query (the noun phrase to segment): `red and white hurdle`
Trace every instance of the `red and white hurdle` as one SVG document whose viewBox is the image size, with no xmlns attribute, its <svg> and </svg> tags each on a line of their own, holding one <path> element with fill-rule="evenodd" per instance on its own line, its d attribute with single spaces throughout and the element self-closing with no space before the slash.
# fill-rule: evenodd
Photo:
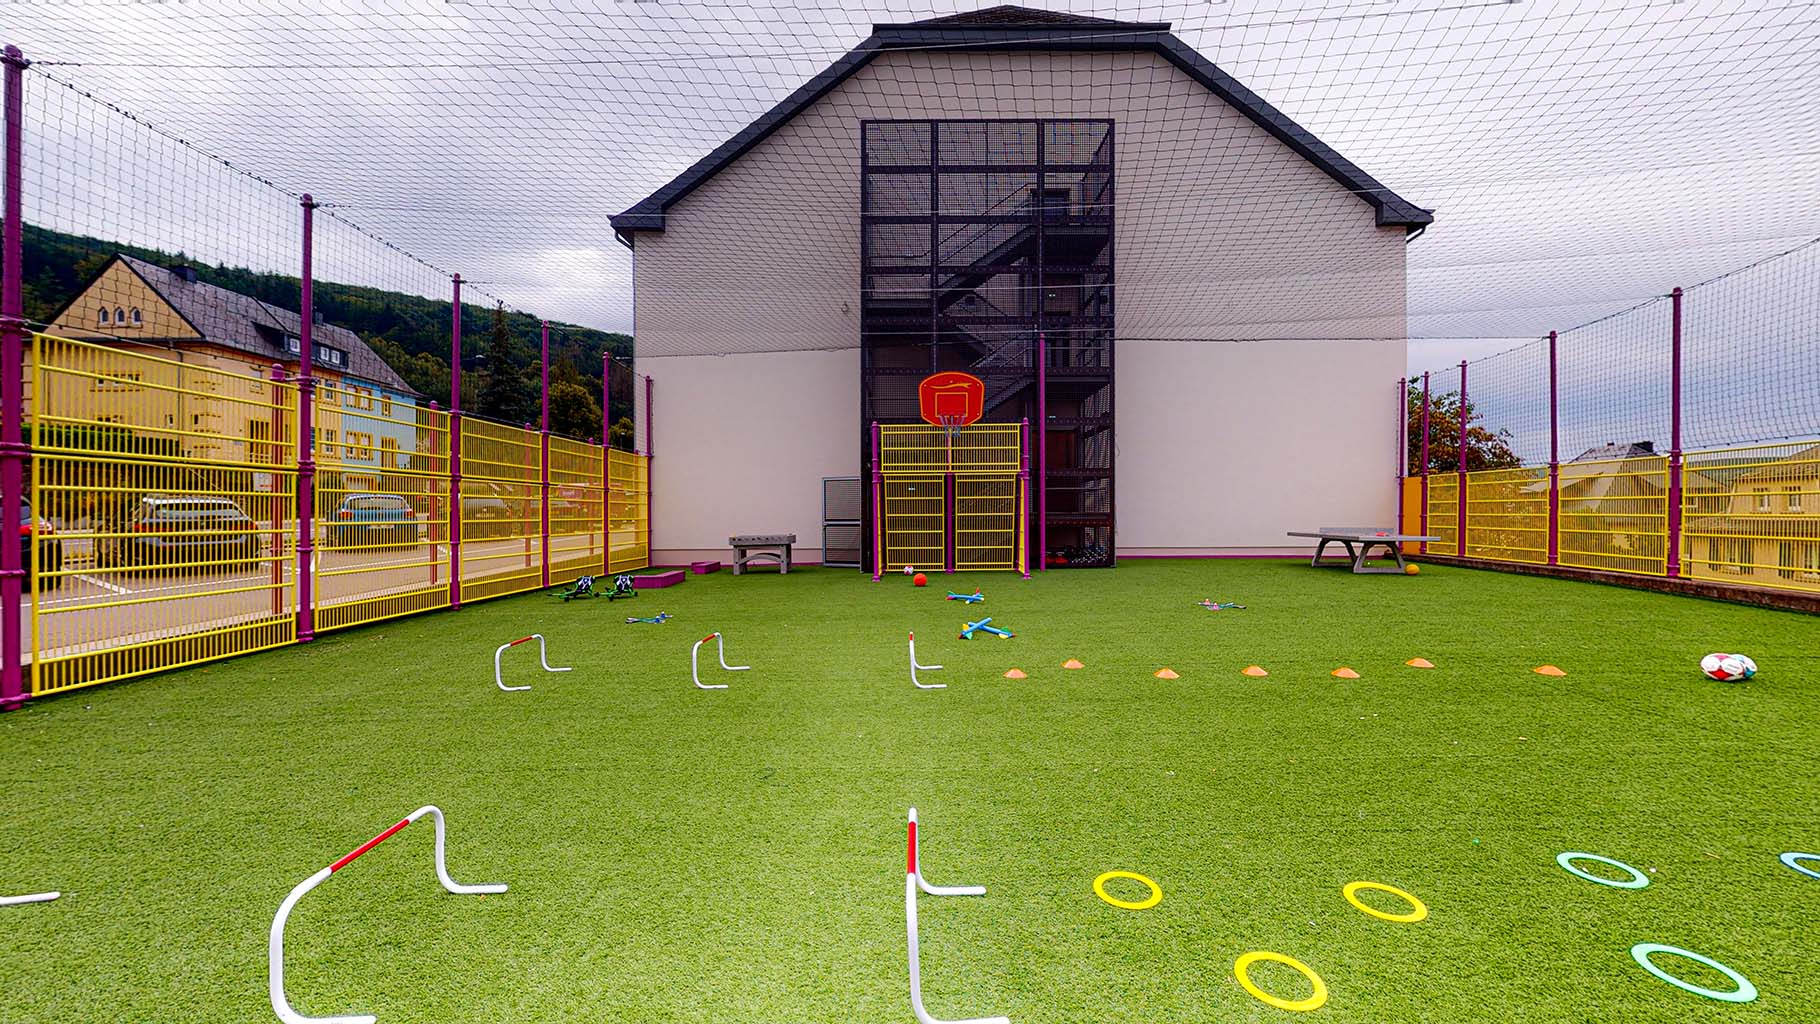
<svg viewBox="0 0 1820 1024">
<path fill-rule="evenodd" d="M 726 671 L 743 671 L 750 670 L 751 666 L 732 666 L 726 662 L 724 651 L 724 636 L 717 631 L 695 642 L 691 652 L 691 666 L 692 676 L 695 686 L 702 689 L 716 689 L 727 688 L 727 684 L 705 684 L 700 681 L 698 667 L 698 654 L 700 646 L 712 640 L 717 641 L 720 666 Z"/>
<path fill-rule="evenodd" d="M 0 906 L 10 906 L 53 901 L 61 897 L 61 893 L 57 891 L 15 896 L 0 896 Z"/>
<path fill-rule="evenodd" d="M 912 1009 L 919 1024 L 1010 1024 L 1009 1019 L 1003 1016 L 944 1021 L 929 1014 L 923 1003 L 920 984 L 920 963 L 916 898 L 918 890 L 937 896 L 968 896 L 985 894 L 984 886 L 934 886 L 927 882 L 920 870 L 917 836 L 918 822 L 916 810 L 911 808 L 908 814 L 908 847 L 905 903 L 908 937 L 908 964 Z"/>
<path fill-rule="evenodd" d="M 548 665 L 545 638 L 540 634 L 532 634 L 502 645 L 495 651 L 495 667 L 496 683 L 501 690 L 510 692 L 528 690 L 532 687 L 528 684 L 520 686 L 506 686 L 503 681 L 501 659 L 505 651 L 534 639 L 538 641 L 540 663 L 545 672 L 570 672 L 572 667 L 556 667 Z"/>
<path fill-rule="evenodd" d="M 442 812 L 435 805 L 425 805 L 296 886 L 281 903 L 272 924 L 269 941 L 268 983 L 271 1004 L 279 1019 L 287 1024 L 374 1024 L 376 1017 L 371 1015 L 347 1015 L 328 1017 L 308 1017 L 296 1012 L 285 999 L 283 968 L 283 933 L 288 917 L 301 898 L 337 872 L 426 814 L 433 818 L 435 827 L 434 852 L 435 869 L 439 881 L 448 892 L 458 894 L 490 894 L 507 892 L 508 886 L 502 883 L 468 885 L 456 882 L 447 873 L 445 855 L 445 824 Z"/>
<path fill-rule="evenodd" d="M 926 689 L 946 688 L 946 684 L 922 684 L 917 675 L 918 670 L 927 671 L 941 670 L 943 667 L 939 665 L 923 665 L 918 663 L 915 652 L 914 641 L 914 632 L 909 632 L 910 676 L 914 685 L 919 688 Z"/>
</svg>

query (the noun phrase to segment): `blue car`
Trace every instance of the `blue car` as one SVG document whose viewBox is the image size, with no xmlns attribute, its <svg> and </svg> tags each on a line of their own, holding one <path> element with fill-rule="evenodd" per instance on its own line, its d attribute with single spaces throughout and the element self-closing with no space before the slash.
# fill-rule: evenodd
<svg viewBox="0 0 1820 1024">
<path fill-rule="evenodd" d="M 410 547 L 418 544 L 419 524 L 414 510 L 408 501 L 400 495 L 376 493 L 351 493 L 344 496 L 338 507 L 327 519 L 326 538 L 329 547 L 343 549 L 378 547 Z"/>
</svg>

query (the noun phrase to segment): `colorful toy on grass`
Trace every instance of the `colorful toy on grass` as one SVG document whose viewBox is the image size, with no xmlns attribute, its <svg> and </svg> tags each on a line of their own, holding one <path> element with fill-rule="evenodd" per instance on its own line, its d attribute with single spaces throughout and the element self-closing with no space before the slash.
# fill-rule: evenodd
<svg viewBox="0 0 1820 1024">
<path fill-rule="evenodd" d="M 576 599 L 589 599 L 602 596 L 594 590 L 594 576 L 583 576 L 578 578 L 566 589 L 557 588 L 547 592 L 552 596 L 557 597 L 566 602 Z"/>
<path fill-rule="evenodd" d="M 913 576 L 912 582 L 914 587 L 925 587 L 927 584 L 927 578 L 923 573 L 918 573 Z"/>
<path fill-rule="evenodd" d="M 909 632 L 910 673 L 913 684 L 918 688 L 927 689 L 946 688 L 946 684 L 922 684 L 917 675 L 917 671 L 931 671 L 940 670 L 944 667 L 940 665 L 927 665 L 919 664 L 917 660 L 914 645 L 914 632 Z"/>
<path fill-rule="evenodd" d="M 1244 610 L 1246 606 L 1242 604 L 1234 603 L 1223 603 L 1214 601 L 1210 599 L 1205 599 L 1196 605 L 1210 611 L 1233 610 Z"/>
<path fill-rule="evenodd" d="M 1743 655 L 1720 653 L 1712 653 L 1702 658 L 1700 664 L 1701 670 L 1707 677 L 1718 681 L 1733 682 L 1741 682 L 1754 676 L 1758 669 L 1753 659 Z"/>
<path fill-rule="evenodd" d="M 985 632 L 1006 639 L 1014 637 L 1014 633 L 989 625 L 992 620 L 990 616 L 976 622 L 970 622 L 965 624 L 959 638 L 965 640 L 972 640 L 974 632 Z"/>
<path fill-rule="evenodd" d="M 455 894 L 499 894 L 509 890 L 504 883 L 464 884 L 456 882 L 448 873 L 445 859 L 446 831 L 443 813 L 435 805 L 425 805 L 328 866 L 321 869 L 294 887 L 280 905 L 271 926 L 268 943 L 268 987 L 271 1006 L 281 1021 L 287 1024 L 372 1024 L 377 1019 L 371 1015 L 345 1015 L 330 1017 L 307 1017 L 294 1010 L 288 1002 L 284 989 L 284 929 L 289 916 L 300 899 L 332 876 L 404 828 L 428 814 L 435 824 L 434 849 L 434 865 L 437 878 L 446 891 Z"/>
<path fill-rule="evenodd" d="M 982 603 L 985 599 L 983 593 L 977 590 L 972 594 L 959 594 L 952 592 L 948 592 L 945 599 L 952 601 L 958 601 L 969 604 Z"/>
<path fill-rule="evenodd" d="M 671 613 L 661 612 L 656 616 L 647 618 L 635 617 L 629 617 L 625 620 L 627 624 L 641 623 L 648 624 L 662 624 L 669 619 L 673 617 Z"/>
<path fill-rule="evenodd" d="M 569 667 L 553 667 L 547 663 L 547 649 L 545 638 L 540 634 L 532 634 L 504 644 L 495 650 L 495 664 L 496 683 L 501 690 L 511 692 L 527 690 L 531 688 L 529 684 L 518 686 L 506 686 L 503 681 L 501 665 L 501 657 L 506 650 L 534 639 L 538 641 L 540 663 L 545 672 L 567 672 L 573 670 Z"/>
<path fill-rule="evenodd" d="M 629 574 L 622 574 L 615 577 L 613 590 L 606 595 L 609 601 L 617 600 L 623 598 L 635 598 L 637 594 L 634 578 Z"/>
<path fill-rule="evenodd" d="M 700 689 L 718 689 L 727 688 L 727 684 L 704 684 L 700 681 L 697 665 L 697 657 L 700 646 L 711 640 L 717 641 L 717 649 L 721 667 L 728 671 L 748 671 L 751 666 L 732 666 L 725 661 L 723 634 L 717 631 L 695 642 L 691 652 L 691 669 L 693 682 Z"/>
</svg>

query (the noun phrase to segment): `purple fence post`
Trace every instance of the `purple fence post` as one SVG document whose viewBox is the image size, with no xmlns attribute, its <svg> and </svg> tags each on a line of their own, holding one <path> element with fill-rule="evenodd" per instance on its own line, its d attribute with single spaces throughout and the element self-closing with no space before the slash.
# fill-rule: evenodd
<svg viewBox="0 0 1820 1024">
<path fill-rule="evenodd" d="M 1666 575 L 1670 578 L 1680 577 L 1681 556 L 1683 485 L 1682 420 L 1682 371 L 1683 289 L 1677 286 L 1671 293 L 1672 309 L 1671 332 L 1671 434 L 1668 470 L 1669 476 L 1667 519 Z"/>
<path fill-rule="evenodd" d="M 1408 443 L 1407 431 L 1408 381 L 1406 377 L 1398 380 L 1399 400 L 1395 441 L 1397 454 L 1397 479 L 1401 482 L 1408 474 Z M 1399 492 L 1399 509 L 1401 497 Z"/>
<path fill-rule="evenodd" d="M 1027 502 L 1029 491 L 1029 466 L 1030 462 L 1029 443 L 1029 420 L 1026 418 L 1020 421 L 1020 466 L 1018 480 L 1019 493 Z M 1024 545 L 1024 569 L 1021 578 L 1030 579 L 1030 542 L 1027 519 L 1021 524 L 1026 530 Z"/>
<path fill-rule="evenodd" d="M 313 214 L 317 204 L 309 193 L 299 197 L 303 213 L 302 237 L 298 399 L 299 403 L 297 503 L 298 532 L 297 557 L 298 604 L 295 636 L 298 642 L 308 642 L 314 639 L 314 590 L 313 586 L 315 461 L 313 420 L 316 380 L 313 373 Z"/>
<path fill-rule="evenodd" d="M 428 520 L 426 527 L 430 543 L 430 555 L 428 559 L 429 584 L 434 587 L 439 577 L 437 558 L 440 544 L 444 539 L 443 531 L 438 528 L 440 505 L 438 497 L 432 489 L 429 500 Z M 433 429 L 427 431 L 430 446 L 428 465 L 433 466 L 435 459 L 440 453 Z M 429 422 L 434 423 L 434 413 L 440 411 L 440 404 L 433 399 L 428 405 L 432 415 Z"/>
<path fill-rule="evenodd" d="M 645 488 L 646 511 L 645 516 L 645 529 L 647 540 L 647 563 L 652 562 L 655 557 L 654 482 L 654 418 L 653 413 L 654 391 L 652 378 L 648 374 L 645 378 L 645 437 L 646 441 Z"/>
<path fill-rule="evenodd" d="M 884 534 L 885 526 L 882 515 L 881 429 L 875 420 L 871 425 L 872 459 L 872 492 L 874 543 L 874 582 L 880 581 L 884 566 Z"/>
<path fill-rule="evenodd" d="M 23 469 L 31 451 L 23 435 L 24 368 L 22 278 L 22 151 L 23 73 L 27 63 L 18 47 L 8 45 L 4 52 L 4 227 L 0 234 L 0 359 L 0 492 L 6 515 L 17 517 L 25 502 Z M 26 700 L 23 664 L 23 636 L 24 576 L 21 545 L 8 540 L 0 545 L 0 677 L 0 710 L 14 710 Z"/>
<path fill-rule="evenodd" d="M 1548 531 L 1546 560 L 1548 565 L 1559 565 L 1559 540 L 1560 482 L 1558 452 L 1558 372 L 1557 349 L 1558 335 L 1556 331 L 1551 331 L 1548 336 L 1548 382 L 1549 404 L 1549 482 Z"/>
<path fill-rule="evenodd" d="M 1036 369 L 1037 389 L 1036 401 L 1038 422 L 1034 436 L 1037 452 L 1036 468 L 1038 499 L 1038 550 L 1040 571 L 1047 571 L 1047 472 L 1046 357 L 1046 336 L 1039 331 L 1036 351 L 1037 365 Z"/>
<path fill-rule="evenodd" d="M 549 329 L 547 320 L 541 323 L 541 414 L 540 427 L 541 461 L 540 485 L 541 489 L 541 584 L 547 589 L 550 585 L 550 535 L 549 504 L 551 488 L 550 469 L 549 372 Z"/>
<path fill-rule="evenodd" d="M 452 276 L 453 290 L 451 340 L 451 384 L 449 426 L 450 450 L 450 560 L 449 603 L 451 608 L 459 608 L 461 603 L 461 536 L 462 532 L 461 459 L 461 327 L 462 317 L 461 292 L 462 278 L 458 272 Z"/>
<path fill-rule="evenodd" d="M 1459 434 L 1457 454 L 1458 474 L 1456 500 L 1456 554 L 1463 559 L 1467 554 L 1468 503 L 1467 496 L 1468 480 L 1467 471 L 1468 427 L 1470 419 L 1467 394 L 1467 362 L 1463 359 L 1460 364 L 1460 387 L 1458 404 Z"/>
<path fill-rule="evenodd" d="M 1422 486 L 1420 506 L 1420 533 L 1427 536 L 1429 528 L 1429 513 L 1428 478 L 1430 463 L 1430 410 L 1431 406 L 1430 375 L 1426 370 L 1423 377 L 1421 424 L 1421 440 L 1419 473 L 1422 478 Z M 1420 545 L 1420 552 L 1426 554 L 1428 550 L 1428 541 L 1423 541 Z"/>
<path fill-rule="evenodd" d="M 945 474 L 944 483 L 944 574 L 954 574 L 957 566 L 957 545 L 958 541 L 956 517 L 957 487 L 955 474 L 951 471 Z M 951 449 L 948 458 L 952 459 Z"/>
<path fill-rule="evenodd" d="M 282 391 L 277 385 L 287 380 L 283 365 L 275 361 L 269 369 L 269 378 L 273 383 L 271 390 L 271 410 L 268 428 L 272 443 L 269 449 L 259 453 L 255 460 L 269 463 L 275 470 L 284 463 L 283 441 L 284 425 Z M 283 532 L 285 528 L 285 511 L 277 498 L 277 475 L 274 471 L 270 523 L 272 554 L 270 573 L 272 589 L 272 614 L 275 618 L 283 614 L 282 582 L 284 569 L 282 562 Z"/>
<path fill-rule="evenodd" d="M 613 355 L 601 352 L 601 577 L 613 572 Z"/>
</svg>

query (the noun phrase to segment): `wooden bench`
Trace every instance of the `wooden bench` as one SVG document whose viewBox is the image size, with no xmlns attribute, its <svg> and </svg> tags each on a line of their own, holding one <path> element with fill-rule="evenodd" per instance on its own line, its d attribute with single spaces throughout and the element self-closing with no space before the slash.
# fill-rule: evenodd
<svg viewBox="0 0 1820 1024">
<path fill-rule="evenodd" d="M 729 538 L 729 543 L 736 553 L 731 567 L 733 575 L 741 575 L 748 564 L 757 561 L 775 562 L 778 566 L 780 574 L 786 574 L 790 571 L 792 545 L 796 542 L 796 534 L 780 534 L 776 535 L 737 535 Z"/>
</svg>

